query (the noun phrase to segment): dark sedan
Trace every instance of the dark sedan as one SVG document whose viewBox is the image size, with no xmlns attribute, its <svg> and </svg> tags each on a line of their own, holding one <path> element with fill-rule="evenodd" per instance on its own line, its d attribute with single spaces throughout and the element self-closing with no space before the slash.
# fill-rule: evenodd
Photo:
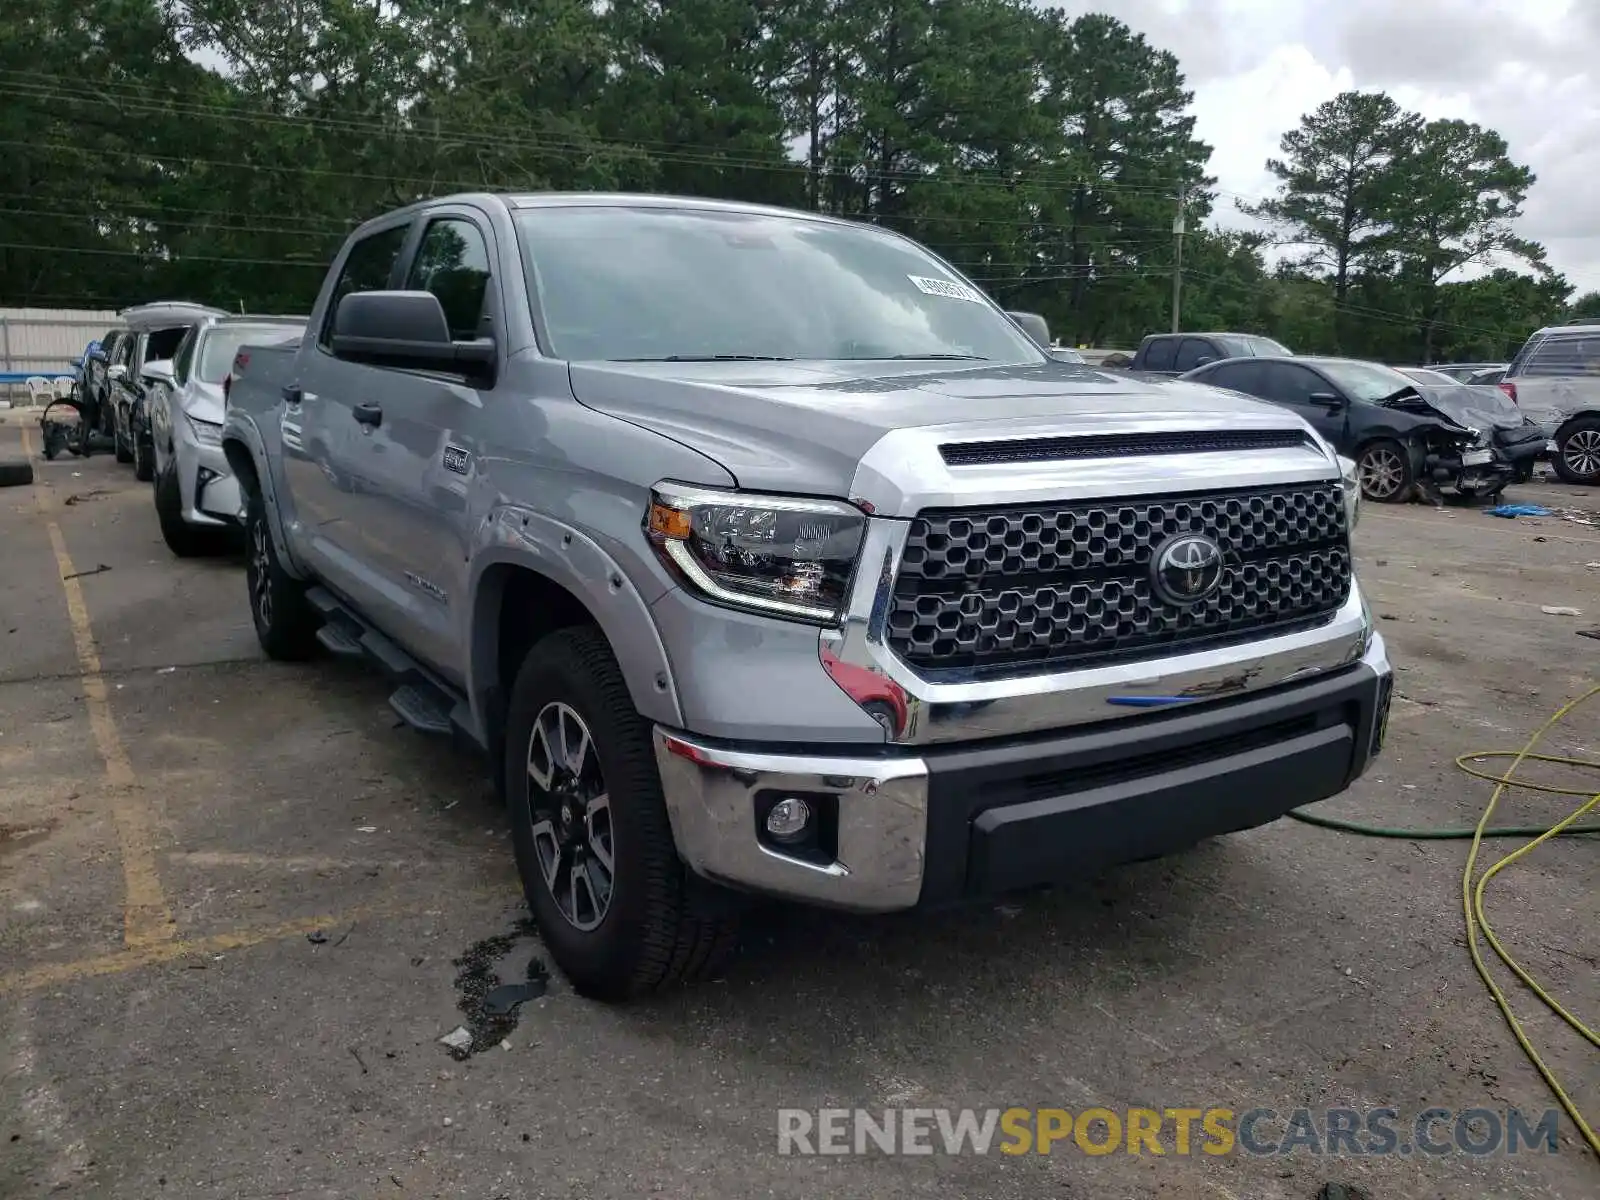
<svg viewBox="0 0 1600 1200">
<path fill-rule="evenodd" d="M 1182 376 L 1186 380 L 1222 387 L 1286 406 L 1306 419 L 1338 452 L 1357 461 L 1364 496 L 1379 502 L 1404 502 L 1414 492 L 1448 487 L 1466 497 L 1493 497 L 1513 480 L 1529 478 L 1545 443 L 1540 427 L 1523 416 L 1512 400 L 1497 388 L 1421 382 L 1382 364 L 1338 358 L 1234 358 L 1206 365 Z"/>
</svg>

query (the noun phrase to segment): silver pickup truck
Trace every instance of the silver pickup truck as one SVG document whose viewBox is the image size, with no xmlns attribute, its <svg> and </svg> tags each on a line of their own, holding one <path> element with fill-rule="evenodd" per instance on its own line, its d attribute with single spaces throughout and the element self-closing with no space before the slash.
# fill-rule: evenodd
<svg viewBox="0 0 1600 1200">
<path fill-rule="evenodd" d="M 1055 360 L 948 264 L 895 233 L 821 216 L 701 200 L 606 195 L 467 195 L 421 203 L 360 226 L 334 262 L 301 342 L 241 348 L 230 376 L 224 447 L 246 497 L 249 605 L 270 656 L 363 655 L 391 674 L 394 708 L 412 726 L 483 748 L 507 805 L 522 883 L 551 955 L 585 995 L 621 1000 L 716 968 L 733 946 L 742 891 L 861 911 L 932 909 L 1161 855 L 1339 793 L 1366 769 L 1384 739 L 1393 675 L 1351 566 L 1350 531 L 1359 510 L 1351 469 L 1297 415 L 1198 384 L 1135 382 Z"/>
</svg>

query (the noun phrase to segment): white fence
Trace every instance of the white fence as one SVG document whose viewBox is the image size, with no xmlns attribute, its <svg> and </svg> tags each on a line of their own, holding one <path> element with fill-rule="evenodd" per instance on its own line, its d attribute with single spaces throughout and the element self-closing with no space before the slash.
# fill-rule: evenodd
<svg viewBox="0 0 1600 1200">
<path fill-rule="evenodd" d="M 0 308 L 0 398 L 9 397 L 14 402 L 24 402 L 28 394 L 20 379 L 34 375 L 49 377 L 72 373 L 86 345 L 120 323 L 115 311 L 27 308 Z"/>
</svg>

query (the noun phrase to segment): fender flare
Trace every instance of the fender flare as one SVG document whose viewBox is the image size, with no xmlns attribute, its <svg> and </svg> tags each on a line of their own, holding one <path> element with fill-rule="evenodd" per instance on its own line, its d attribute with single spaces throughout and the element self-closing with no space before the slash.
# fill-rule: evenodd
<svg viewBox="0 0 1600 1200">
<path fill-rule="evenodd" d="M 497 567 L 509 566 L 530 572 L 565 590 L 583 606 L 607 639 L 621 669 L 636 709 L 648 719 L 682 727 L 683 721 L 675 675 L 648 601 L 627 573 L 597 540 L 583 532 L 526 508 L 508 505 L 497 508 L 485 520 L 469 572 L 467 618 L 470 650 L 468 688 L 472 709 L 480 723 L 485 721 L 489 698 L 496 689 L 509 689 L 511 681 L 499 679 L 498 621 L 492 616 L 500 601 Z"/>
<path fill-rule="evenodd" d="M 230 415 L 225 424 L 222 441 L 223 452 L 238 472 L 233 453 L 242 453 L 249 461 L 258 487 L 262 491 L 268 526 L 280 564 L 291 577 L 304 581 L 311 576 L 296 562 L 283 526 L 275 490 L 275 483 L 259 433 L 252 422 Z"/>
</svg>

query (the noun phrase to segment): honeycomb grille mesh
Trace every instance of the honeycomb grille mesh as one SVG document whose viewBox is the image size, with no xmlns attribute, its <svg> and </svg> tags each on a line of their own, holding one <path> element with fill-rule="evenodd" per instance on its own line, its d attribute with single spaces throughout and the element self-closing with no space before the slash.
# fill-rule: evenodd
<svg viewBox="0 0 1600 1200">
<path fill-rule="evenodd" d="M 913 520 L 887 615 L 889 645 L 906 663 L 925 671 L 988 675 L 1158 655 L 1173 647 L 1230 640 L 1314 623 L 1338 609 L 1350 594 L 1351 568 L 1343 493 L 1336 482 L 1272 488 L 1016 507 L 989 511 L 930 509 Z M 1181 533 L 1206 534 L 1221 546 L 1224 563 L 1220 587 L 1201 603 L 1174 605 L 1156 593 L 1150 577 L 1154 553 L 1168 538 Z"/>
</svg>

